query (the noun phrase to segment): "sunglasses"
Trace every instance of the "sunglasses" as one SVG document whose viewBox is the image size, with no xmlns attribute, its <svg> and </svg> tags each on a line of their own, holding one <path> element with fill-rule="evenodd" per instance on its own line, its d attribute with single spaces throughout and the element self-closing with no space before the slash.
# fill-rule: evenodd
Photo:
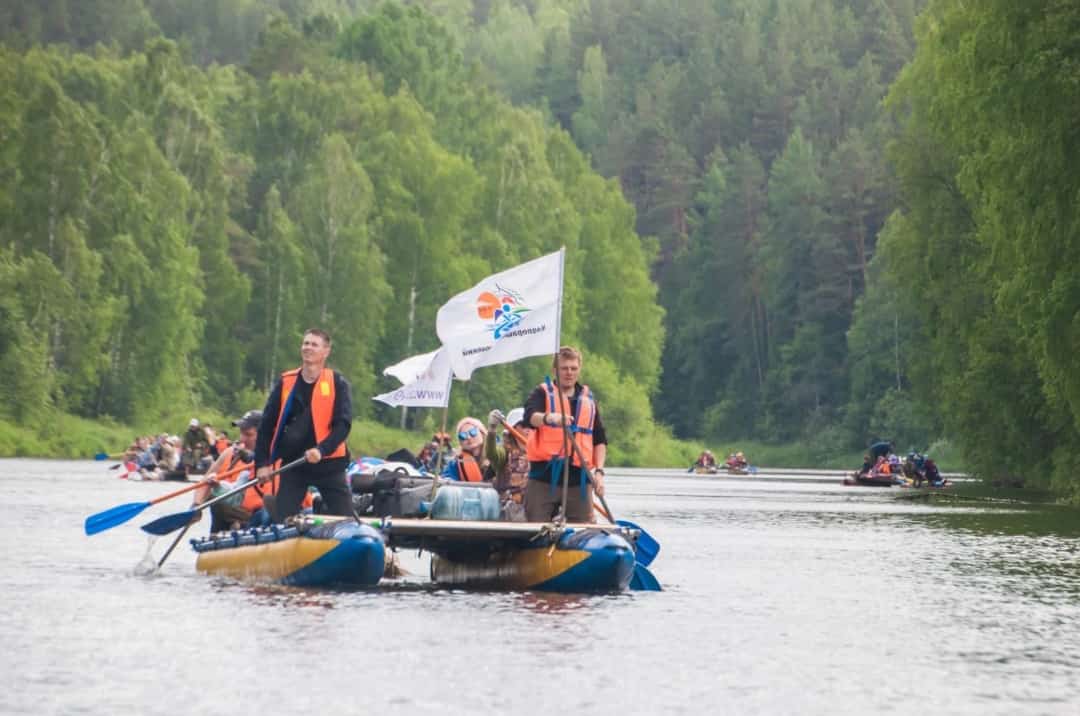
<svg viewBox="0 0 1080 716">
<path fill-rule="evenodd" d="M 470 438 L 475 437 L 479 434 L 479 430 L 475 425 L 468 430 L 457 433 L 459 441 L 464 441 Z"/>
</svg>

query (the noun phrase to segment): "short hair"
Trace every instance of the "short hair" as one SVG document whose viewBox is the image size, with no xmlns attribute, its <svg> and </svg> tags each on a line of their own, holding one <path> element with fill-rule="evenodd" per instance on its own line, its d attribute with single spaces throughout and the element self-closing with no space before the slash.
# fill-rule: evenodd
<svg viewBox="0 0 1080 716">
<path fill-rule="evenodd" d="M 562 346 L 554 356 L 552 364 L 553 371 L 557 372 L 558 370 L 560 360 L 577 360 L 580 365 L 582 362 L 582 356 L 579 350 L 571 346 Z"/>
<path fill-rule="evenodd" d="M 304 331 L 304 336 L 311 335 L 317 336 L 323 340 L 327 346 L 331 346 L 332 343 L 330 335 L 326 331 L 319 328 L 310 328 Z"/>
</svg>

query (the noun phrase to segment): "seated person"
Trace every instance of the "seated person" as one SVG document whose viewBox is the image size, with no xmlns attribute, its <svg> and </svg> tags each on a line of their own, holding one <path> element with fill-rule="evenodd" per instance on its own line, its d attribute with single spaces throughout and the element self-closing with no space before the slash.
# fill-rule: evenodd
<svg viewBox="0 0 1080 716">
<path fill-rule="evenodd" d="M 861 476 L 865 476 L 870 474 L 874 466 L 874 463 L 869 453 L 864 454 L 864 460 L 861 468 L 858 473 Z"/>
<path fill-rule="evenodd" d="M 891 466 L 888 460 L 885 456 L 879 456 L 872 471 L 873 476 L 887 476 L 892 474 Z"/>
<path fill-rule="evenodd" d="M 494 474 L 490 464 L 483 454 L 484 441 L 487 435 L 487 429 L 477 418 L 465 417 L 459 421 L 456 431 L 461 451 L 445 465 L 441 476 L 449 479 L 470 482 L 492 481 Z"/>
<path fill-rule="evenodd" d="M 715 458 L 709 450 L 704 450 L 699 456 L 695 462 L 694 462 L 689 471 L 692 472 L 696 469 L 702 468 L 706 469 L 716 466 Z"/>
<path fill-rule="evenodd" d="M 936 486 L 942 486 L 945 482 L 935 462 L 927 455 L 924 460 L 924 475 L 931 485 Z"/>
<path fill-rule="evenodd" d="M 452 445 L 451 436 L 445 432 L 435 432 L 432 437 L 432 441 L 435 452 L 436 459 L 432 465 L 438 464 L 438 459 L 441 454 L 441 464 L 444 468 L 454 456 L 454 450 Z M 435 468 L 433 466 L 430 471 L 435 472 Z"/>
<path fill-rule="evenodd" d="M 436 468 L 437 454 L 437 443 L 431 442 L 425 444 L 417 456 L 418 468 L 427 472 L 434 472 Z"/>
</svg>

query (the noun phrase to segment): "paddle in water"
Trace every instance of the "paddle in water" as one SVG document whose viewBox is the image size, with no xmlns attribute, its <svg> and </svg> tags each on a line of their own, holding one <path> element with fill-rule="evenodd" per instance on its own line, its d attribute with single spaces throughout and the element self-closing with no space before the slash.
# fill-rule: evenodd
<svg viewBox="0 0 1080 716">
<path fill-rule="evenodd" d="M 214 504 L 244 491 L 258 482 L 258 478 L 253 478 L 228 491 L 189 510 L 164 516 L 141 526 L 142 531 L 155 535 L 164 535 L 187 526 L 198 513 Z M 302 457 L 269 473 L 268 477 L 272 477 L 305 462 L 306 458 Z"/>
<path fill-rule="evenodd" d="M 564 429 L 574 452 L 577 456 L 583 469 L 582 472 L 593 485 L 595 494 L 599 499 L 606 515 L 612 523 L 639 531 L 635 556 L 634 571 L 629 584 L 630 589 L 641 591 L 663 591 L 660 583 L 647 567 L 655 558 L 659 551 L 660 547 L 659 543 L 640 527 L 633 523 L 622 520 L 614 520 L 613 515 L 603 496 L 595 492 L 595 484 L 589 469 L 589 465 L 577 443 L 569 433 L 569 427 L 564 425 Z"/>
</svg>

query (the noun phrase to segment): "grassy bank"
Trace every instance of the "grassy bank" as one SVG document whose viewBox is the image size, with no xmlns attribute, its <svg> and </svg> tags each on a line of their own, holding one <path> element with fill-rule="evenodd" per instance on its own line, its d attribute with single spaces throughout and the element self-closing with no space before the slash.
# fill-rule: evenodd
<svg viewBox="0 0 1080 716">
<path fill-rule="evenodd" d="M 237 430 L 230 425 L 230 417 L 207 412 L 169 415 L 154 425 L 127 426 L 107 419 L 93 421 L 58 413 L 42 427 L 33 428 L 0 419 L 0 457 L 23 457 L 89 459 L 99 452 L 115 457 L 125 449 L 136 435 L 165 433 L 182 434 L 190 418 L 196 415 L 201 421 L 226 430 L 235 437 Z M 862 462 L 862 451 L 837 452 L 815 444 L 793 443 L 778 445 L 750 441 L 710 443 L 678 440 L 665 428 L 656 427 L 644 444 L 628 451 L 618 444 L 618 436 L 612 436 L 608 464 L 621 466 L 681 468 L 689 466 L 704 449 L 711 449 L 721 462 L 730 453 L 742 451 L 752 465 L 769 467 L 843 469 L 856 469 Z M 402 447 L 418 452 L 431 433 L 401 430 L 370 421 L 355 421 L 349 441 L 352 452 L 357 455 L 384 456 Z M 938 443 L 930 448 L 941 469 L 947 471 L 962 471 L 954 452 L 946 443 Z"/>
</svg>

